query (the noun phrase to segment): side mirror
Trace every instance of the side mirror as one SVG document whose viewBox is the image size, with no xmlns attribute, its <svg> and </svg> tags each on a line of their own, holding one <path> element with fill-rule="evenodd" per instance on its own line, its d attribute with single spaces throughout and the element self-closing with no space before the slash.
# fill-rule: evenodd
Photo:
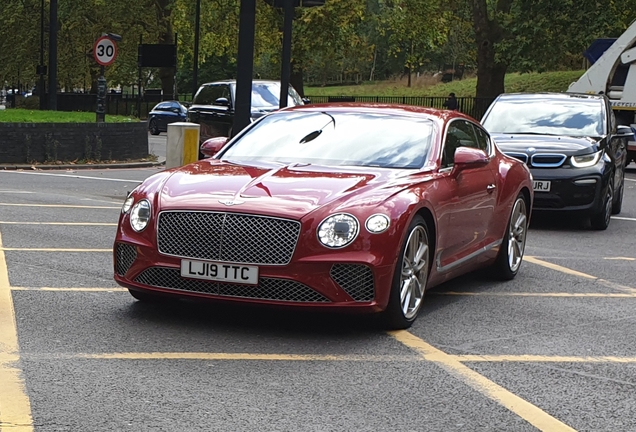
<svg viewBox="0 0 636 432">
<path fill-rule="evenodd" d="M 617 127 L 617 135 L 627 137 L 632 137 L 633 139 L 634 133 L 634 132 L 630 126 L 620 125 L 618 126 Z"/>
<path fill-rule="evenodd" d="M 223 97 L 219 98 L 218 98 L 214 101 L 213 105 L 221 106 L 230 107 L 230 102 L 227 98 Z"/>
<path fill-rule="evenodd" d="M 458 173 L 467 169 L 485 166 L 489 161 L 488 155 L 483 151 L 478 149 L 467 147 L 458 147 L 455 152 L 454 157 L 454 163 L 453 172 Z"/>
<path fill-rule="evenodd" d="M 225 145 L 229 139 L 228 137 L 214 137 L 216 138 L 211 138 L 202 143 L 200 147 L 200 152 L 207 157 L 212 157 L 218 153 Z"/>
</svg>

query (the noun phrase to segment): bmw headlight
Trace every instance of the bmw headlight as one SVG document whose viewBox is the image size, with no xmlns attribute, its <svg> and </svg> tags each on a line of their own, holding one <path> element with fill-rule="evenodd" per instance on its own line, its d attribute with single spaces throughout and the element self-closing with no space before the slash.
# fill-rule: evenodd
<svg viewBox="0 0 636 432">
<path fill-rule="evenodd" d="M 328 217 L 320 223 L 317 233 L 319 241 L 325 246 L 331 248 L 340 248 L 349 244 L 357 237 L 359 230 L 359 224 L 356 218 L 347 214 L 337 214 Z"/>
<path fill-rule="evenodd" d="M 368 232 L 375 234 L 381 233 L 385 231 L 389 227 L 390 223 L 390 219 L 386 215 L 382 214 L 374 214 L 367 219 L 365 226 Z"/>
<path fill-rule="evenodd" d="M 571 157 L 571 165 L 578 168 L 594 166 L 599 160 L 603 152 L 604 151 L 600 151 L 590 154 L 580 155 Z"/>
<path fill-rule="evenodd" d="M 144 230 L 148 223 L 150 219 L 151 215 L 151 206 L 148 200 L 143 199 L 136 203 L 132 208 L 130 215 L 130 222 L 131 226 L 135 231 L 139 232 Z"/>
</svg>

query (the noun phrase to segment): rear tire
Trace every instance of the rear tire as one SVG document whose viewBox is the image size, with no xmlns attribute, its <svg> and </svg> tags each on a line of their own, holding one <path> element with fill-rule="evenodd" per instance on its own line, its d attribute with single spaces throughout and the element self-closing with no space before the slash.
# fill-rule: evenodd
<svg viewBox="0 0 636 432">
<path fill-rule="evenodd" d="M 606 230 L 610 223 L 613 206 L 613 193 L 614 183 L 611 178 L 605 192 L 601 210 L 599 213 L 593 214 L 590 218 L 591 227 L 595 230 Z"/>
<path fill-rule="evenodd" d="M 613 215 L 620 214 L 622 208 L 624 189 L 624 177 L 625 175 L 623 170 L 623 176 L 620 188 L 617 194 L 618 196 L 616 197 L 612 207 L 612 213 Z"/>
<path fill-rule="evenodd" d="M 428 227 L 424 219 L 418 215 L 413 219 L 408 228 L 405 241 L 401 248 L 399 257 L 395 270 L 390 294 L 389 303 L 383 315 L 385 327 L 392 329 L 404 329 L 410 327 L 415 320 L 421 308 L 429 275 L 431 254 Z"/>
<path fill-rule="evenodd" d="M 498 279 L 503 280 L 510 280 L 514 278 L 518 272 L 522 262 L 524 254 L 528 225 L 528 208 L 524 196 L 520 193 L 515 200 L 508 223 L 506 231 L 503 238 L 497 258 L 493 267 L 494 276 Z"/>
</svg>

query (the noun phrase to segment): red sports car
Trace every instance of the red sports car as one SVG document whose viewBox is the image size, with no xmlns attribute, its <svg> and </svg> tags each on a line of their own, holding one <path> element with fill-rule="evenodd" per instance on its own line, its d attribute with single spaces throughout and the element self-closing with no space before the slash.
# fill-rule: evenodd
<svg viewBox="0 0 636 432">
<path fill-rule="evenodd" d="M 411 106 L 360 104 L 327 104 L 296 107 L 272 113 L 254 122 L 233 139 L 216 138 L 203 145 L 202 152 L 215 156 L 151 176 L 128 196 L 123 206 L 114 247 L 115 280 L 137 299 L 151 301 L 171 296 L 269 304 L 319 309 L 333 309 L 382 313 L 388 328 L 407 328 L 413 323 L 421 307 L 426 290 L 455 276 L 490 265 L 499 277 L 510 280 L 517 274 L 522 261 L 533 197 L 531 176 L 525 164 L 500 152 L 476 120 L 455 111 L 443 111 Z"/>
</svg>

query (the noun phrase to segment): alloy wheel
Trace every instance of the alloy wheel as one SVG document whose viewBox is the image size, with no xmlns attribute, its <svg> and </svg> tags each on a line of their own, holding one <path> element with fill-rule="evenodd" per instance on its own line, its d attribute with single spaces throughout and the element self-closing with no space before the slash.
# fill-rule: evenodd
<svg viewBox="0 0 636 432">
<path fill-rule="evenodd" d="M 508 250 L 508 263 L 510 271 L 516 272 L 521 265 L 525 248 L 527 228 L 527 212 L 525 200 L 522 198 L 518 198 L 515 203 L 512 213 L 508 233 L 508 242 L 507 246 Z"/>
<path fill-rule="evenodd" d="M 423 226 L 418 225 L 410 232 L 402 259 L 402 267 L 400 283 L 400 302 L 403 314 L 406 319 L 412 319 L 417 313 L 423 299 L 428 276 L 429 262 L 429 242 L 426 230 Z"/>
</svg>

